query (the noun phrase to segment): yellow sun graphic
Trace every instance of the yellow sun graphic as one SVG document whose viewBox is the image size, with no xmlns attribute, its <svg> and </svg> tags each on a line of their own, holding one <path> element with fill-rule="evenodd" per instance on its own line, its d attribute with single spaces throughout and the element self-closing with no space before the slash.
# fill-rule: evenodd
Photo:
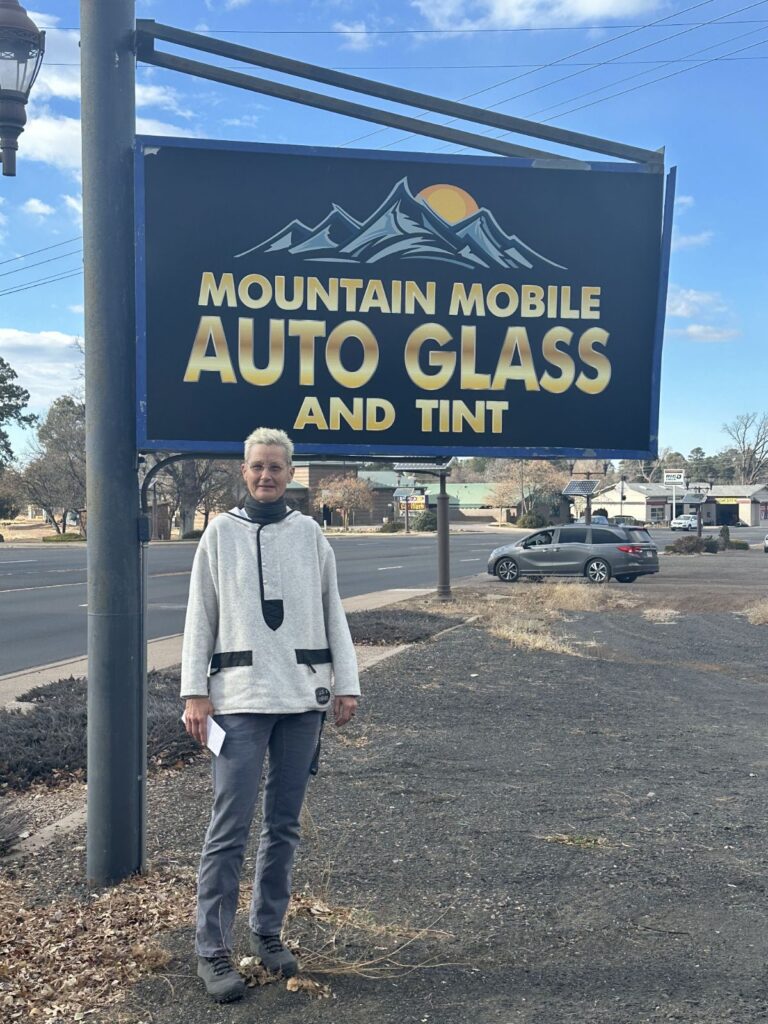
<svg viewBox="0 0 768 1024">
<path fill-rule="evenodd" d="M 477 202 L 464 190 L 457 186 L 446 184 L 436 184 L 425 187 L 416 196 L 425 202 L 441 217 L 447 222 L 453 224 L 462 220 L 479 209 Z"/>
</svg>

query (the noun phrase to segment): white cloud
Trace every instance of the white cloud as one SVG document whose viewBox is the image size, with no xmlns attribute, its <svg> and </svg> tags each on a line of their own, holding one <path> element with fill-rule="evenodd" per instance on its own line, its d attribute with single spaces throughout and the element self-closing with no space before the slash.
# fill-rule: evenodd
<svg viewBox="0 0 768 1024">
<path fill-rule="evenodd" d="M 667 309 L 667 315 L 689 319 L 700 316 L 704 313 L 720 313 L 728 311 L 719 293 L 700 291 L 695 289 L 685 288 L 673 284 L 669 287 Z"/>
<path fill-rule="evenodd" d="M 69 311 L 74 314 L 84 314 L 84 304 L 77 304 L 75 305 L 71 305 L 67 307 Z"/>
<path fill-rule="evenodd" d="M 376 37 L 370 34 L 368 29 L 364 21 L 348 23 L 338 21 L 333 24 L 333 29 L 343 35 L 342 48 L 359 52 L 362 52 L 370 49 L 374 46 Z"/>
<path fill-rule="evenodd" d="M 143 84 L 137 83 L 135 95 L 137 108 L 150 107 L 166 110 L 185 118 L 191 118 L 194 113 L 180 105 L 177 91 L 169 87 L 151 84 Z"/>
<path fill-rule="evenodd" d="M 693 323 L 688 325 L 684 329 L 673 332 L 686 336 L 688 339 L 699 342 L 717 342 L 731 340 L 739 336 L 741 332 L 736 329 L 719 327 L 707 324 Z"/>
<path fill-rule="evenodd" d="M 161 121 L 139 117 L 137 119 L 137 134 L 179 137 L 194 137 L 194 132 L 176 125 Z"/>
<path fill-rule="evenodd" d="M 431 27 L 438 29 L 508 28 L 536 26 L 592 23 L 630 17 L 645 17 L 662 6 L 662 0 L 411 0 L 411 5 L 424 16 Z"/>
<path fill-rule="evenodd" d="M 714 233 L 710 230 L 706 230 L 698 233 L 685 235 L 673 233 L 672 244 L 672 251 L 679 251 L 687 249 L 704 247 L 708 245 L 714 236 Z"/>
<path fill-rule="evenodd" d="M 248 6 L 251 2 L 251 0 L 226 0 L 225 5 L 224 4 L 226 10 L 233 10 L 244 7 Z"/>
<path fill-rule="evenodd" d="M 38 100 L 53 98 L 69 100 L 78 100 L 80 96 L 80 60 L 79 31 L 57 31 L 48 33 L 46 39 L 46 52 L 40 72 L 32 91 L 32 97 Z M 53 28 L 60 19 L 31 13 L 29 14 L 40 28 Z"/>
<path fill-rule="evenodd" d="M 81 151 L 80 122 L 78 118 L 54 115 L 45 106 L 30 112 L 28 123 L 19 143 L 19 160 L 36 160 L 66 171 L 79 175 L 81 163 Z"/>
<path fill-rule="evenodd" d="M 32 197 L 23 204 L 21 208 L 23 212 L 40 217 L 50 216 L 55 212 L 54 208 L 37 198 Z"/>
<path fill-rule="evenodd" d="M 70 212 L 78 223 L 82 222 L 83 209 L 82 196 L 62 195 L 65 206 Z"/>
<path fill-rule="evenodd" d="M 0 328 L 0 350 L 17 373 L 18 383 L 30 392 L 30 409 L 35 412 L 43 411 L 56 398 L 77 386 L 82 360 L 82 356 L 75 346 L 78 336 L 55 331 L 27 332 L 12 328 Z"/>
<path fill-rule="evenodd" d="M 695 205 L 695 198 L 689 195 L 679 195 L 675 197 L 674 205 L 675 211 L 679 216 Z"/>
</svg>

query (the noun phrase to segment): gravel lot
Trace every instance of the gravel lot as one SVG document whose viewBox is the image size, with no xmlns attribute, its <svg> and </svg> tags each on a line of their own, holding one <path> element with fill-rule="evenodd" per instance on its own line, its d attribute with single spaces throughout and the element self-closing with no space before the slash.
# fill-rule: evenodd
<svg viewBox="0 0 768 1024">
<path fill-rule="evenodd" d="M 298 910 L 287 929 L 308 957 L 321 948 L 333 963 L 358 966 L 312 977 L 331 986 L 331 997 L 317 1000 L 279 984 L 249 990 L 243 1003 L 219 1007 L 208 1002 L 195 978 L 191 922 L 159 936 L 172 961 L 131 988 L 120 1006 L 88 1019 L 129 1024 L 237 1024 L 259 1018 L 307 1024 L 464 1024 L 469 1017 L 479 1024 L 636 1024 L 678 1020 L 691 1024 L 750 1024 L 768 1019 L 766 849 L 765 625 L 751 625 L 742 612 L 766 597 L 768 560 L 759 552 L 729 552 L 711 556 L 663 557 L 661 575 L 629 586 L 608 584 L 606 607 L 597 611 L 567 611 L 551 617 L 552 634 L 573 645 L 579 656 L 515 646 L 483 628 L 483 617 L 414 646 L 364 672 L 364 703 L 351 733 L 327 729 L 320 775 L 311 784 L 305 835 L 294 879 Z M 193 871 L 208 817 L 208 766 L 200 758 L 182 770 L 158 774 L 151 782 L 150 860 L 165 870 Z M 83 895 L 82 833 L 74 833 L 14 868 L 26 897 L 44 903 L 53 891 Z M 509 586 L 481 578 L 461 596 L 471 594 L 480 612 L 502 597 L 511 617 L 528 615 L 531 600 L 545 601 L 550 582 Z M 445 605 L 412 602 L 411 608 L 451 614 Z M 189 886 L 179 887 L 179 900 L 189 900 Z M 241 914 L 240 948 L 246 952 Z"/>
</svg>

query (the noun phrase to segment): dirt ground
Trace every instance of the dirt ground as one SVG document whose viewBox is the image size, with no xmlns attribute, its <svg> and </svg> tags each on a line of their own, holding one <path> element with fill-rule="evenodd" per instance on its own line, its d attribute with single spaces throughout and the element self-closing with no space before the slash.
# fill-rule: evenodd
<svg viewBox="0 0 768 1024">
<path fill-rule="evenodd" d="M 711 556 L 663 557 L 660 576 L 596 589 L 578 581 L 506 584 L 486 578 L 460 590 L 456 607 L 423 601 L 417 607 L 455 615 L 456 626 L 369 669 L 363 675 L 364 699 L 352 732 L 326 731 L 320 775 L 312 781 L 287 936 L 297 941 L 309 976 L 331 991 L 322 999 L 277 983 L 249 989 L 243 1002 L 222 1007 L 209 1003 L 196 978 L 192 948 L 193 876 L 208 816 L 210 785 L 205 760 L 156 776 L 150 786 L 149 856 L 156 878 L 168 877 L 161 914 L 146 912 L 145 939 L 160 944 L 168 961 L 127 989 L 121 1002 L 84 1019 L 109 1024 L 232 1024 L 259 1019 L 306 1024 L 466 1024 L 642 1024 L 676 1020 L 690 1024 L 747 1024 L 768 1020 L 766 790 L 768 766 L 765 677 L 767 625 L 751 623 L 745 612 L 766 599 L 768 560 L 758 552 L 729 552 Z M 88 901 L 83 888 L 83 835 L 80 831 L 15 866 L 14 876 L 28 903 L 43 906 L 53 898 Z M 240 914 L 238 954 L 246 955 L 245 913 Z"/>
</svg>

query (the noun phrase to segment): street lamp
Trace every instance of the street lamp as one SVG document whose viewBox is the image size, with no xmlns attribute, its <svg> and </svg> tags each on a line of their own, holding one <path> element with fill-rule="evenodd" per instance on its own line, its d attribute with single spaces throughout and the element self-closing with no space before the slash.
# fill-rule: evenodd
<svg viewBox="0 0 768 1024">
<path fill-rule="evenodd" d="M 40 31 L 17 0 L 0 0 L 0 159 L 4 176 L 15 176 L 17 141 L 26 123 L 26 106 L 31 88 L 41 67 L 45 45 L 45 33 Z"/>
</svg>

